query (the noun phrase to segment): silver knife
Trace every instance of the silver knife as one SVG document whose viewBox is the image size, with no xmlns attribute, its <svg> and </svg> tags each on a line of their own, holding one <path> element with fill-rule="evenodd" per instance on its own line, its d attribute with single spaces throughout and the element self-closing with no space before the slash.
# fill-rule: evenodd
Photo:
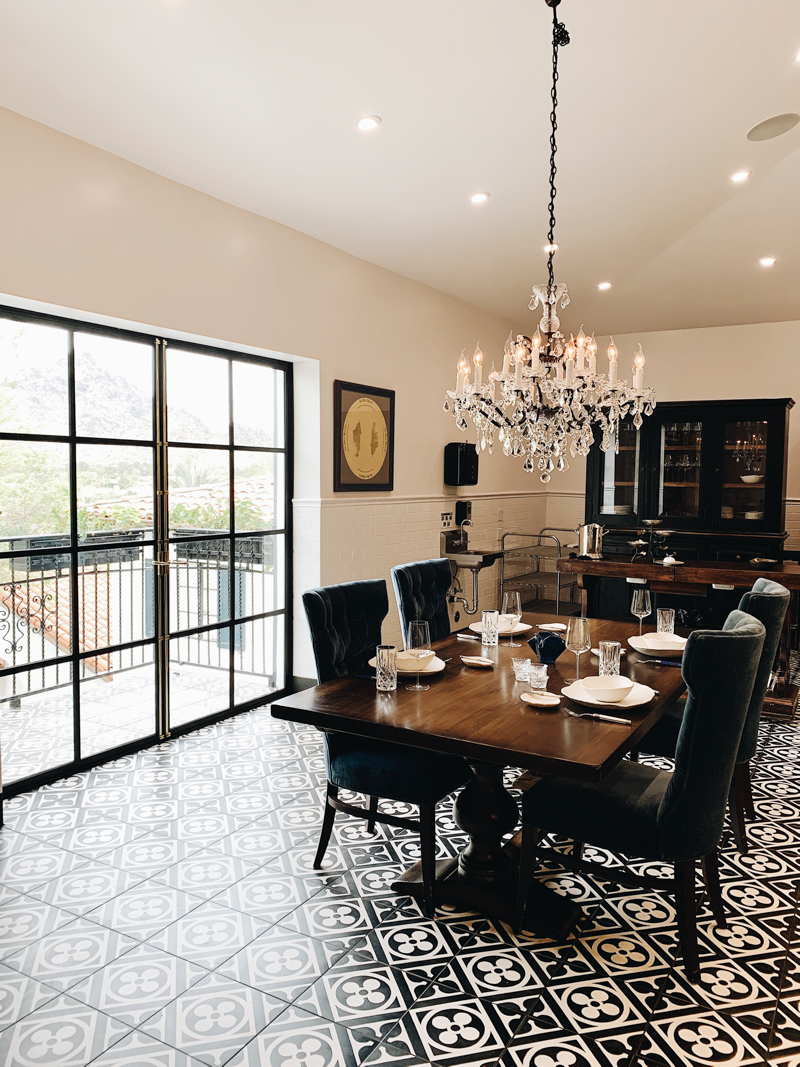
<svg viewBox="0 0 800 1067">
<path fill-rule="evenodd" d="M 590 713 L 585 717 L 589 717 L 593 719 L 613 723 L 628 725 L 632 725 L 632 720 L 605 715 L 597 713 Z"/>
</svg>

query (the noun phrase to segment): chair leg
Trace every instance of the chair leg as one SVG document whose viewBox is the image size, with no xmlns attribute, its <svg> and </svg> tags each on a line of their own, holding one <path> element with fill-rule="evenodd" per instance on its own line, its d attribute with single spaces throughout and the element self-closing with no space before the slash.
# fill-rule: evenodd
<svg viewBox="0 0 800 1067">
<path fill-rule="evenodd" d="M 702 863 L 705 883 L 709 899 L 709 903 L 717 926 L 727 928 L 727 922 L 721 892 L 719 873 L 718 854 L 716 849 L 703 858 Z"/>
<path fill-rule="evenodd" d="M 515 932 L 520 932 L 524 916 L 525 908 L 534 871 L 534 851 L 539 837 L 534 827 L 523 824 L 519 860 L 519 869 L 517 894 L 512 922 L 512 926 Z"/>
<path fill-rule="evenodd" d="M 433 918 L 435 914 L 436 847 L 435 822 L 435 805 L 427 806 L 419 805 L 420 834 L 420 845 L 423 887 L 423 908 L 425 915 L 429 918 Z"/>
<path fill-rule="evenodd" d="M 336 812 L 330 801 L 338 797 L 338 788 L 329 781 L 327 787 L 323 824 L 321 829 L 318 847 L 313 865 L 314 869 L 320 869 L 331 837 Z"/>
<path fill-rule="evenodd" d="M 369 799 L 368 805 L 369 817 L 367 821 L 367 832 L 374 835 L 376 824 L 375 816 L 378 810 L 379 797 L 372 796 Z"/>
<path fill-rule="evenodd" d="M 693 984 L 699 981 L 700 971 L 696 924 L 695 873 L 695 865 L 693 861 L 674 863 L 674 877 L 676 904 L 680 944 L 687 978 Z"/>
<path fill-rule="evenodd" d="M 745 765 L 736 764 L 734 775 L 729 794 L 729 810 L 731 823 L 736 843 L 740 852 L 747 853 L 748 849 L 748 843 L 745 824 L 745 797 L 743 783 L 743 776 L 740 772 Z"/>
<path fill-rule="evenodd" d="M 752 788 L 752 781 L 750 763 L 749 761 L 737 766 L 737 770 L 741 765 L 742 771 L 745 816 L 751 820 L 755 820 L 756 818 Z"/>
<path fill-rule="evenodd" d="M 580 860 L 583 855 L 584 846 L 584 842 L 575 840 L 572 842 L 571 854 L 576 860 Z"/>
<path fill-rule="evenodd" d="M 629 759 L 631 762 L 638 763 L 640 758 L 640 752 L 637 750 L 631 750 L 628 754 Z"/>
</svg>

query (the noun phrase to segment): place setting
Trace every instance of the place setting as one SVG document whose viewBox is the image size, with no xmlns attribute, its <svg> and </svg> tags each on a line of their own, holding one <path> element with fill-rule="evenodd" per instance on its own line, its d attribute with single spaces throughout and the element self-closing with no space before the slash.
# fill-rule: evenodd
<svg viewBox="0 0 800 1067">
<path fill-rule="evenodd" d="M 650 591 L 637 589 L 633 594 L 631 612 L 640 620 L 640 634 L 627 639 L 631 647 L 638 653 L 664 665 L 678 666 L 688 639 L 674 633 L 675 611 L 671 608 L 659 608 L 656 612 L 656 620 L 657 628 L 655 633 L 642 633 L 642 621 L 652 613 Z"/>
</svg>

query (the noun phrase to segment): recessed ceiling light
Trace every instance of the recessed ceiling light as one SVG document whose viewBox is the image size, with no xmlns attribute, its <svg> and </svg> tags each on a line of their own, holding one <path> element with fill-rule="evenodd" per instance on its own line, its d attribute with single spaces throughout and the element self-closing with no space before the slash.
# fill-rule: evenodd
<svg viewBox="0 0 800 1067">
<path fill-rule="evenodd" d="M 760 259 L 759 262 L 762 267 L 768 268 L 773 266 L 776 261 L 776 257 L 768 256 Z"/>
<path fill-rule="evenodd" d="M 490 193 L 486 192 L 477 192 L 470 197 L 470 202 L 473 204 L 481 204 L 486 202 L 490 198 Z"/>
<path fill-rule="evenodd" d="M 360 119 L 357 124 L 358 129 L 363 132 L 371 131 L 376 129 L 380 126 L 382 119 L 378 116 L 367 116 Z"/>
<path fill-rule="evenodd" d="M 558 250 L 559 246 L 557 243 L 549 243 L 544 246 L 544 252 L 549 255 L 554 253 Z"/>
<path fill-rule="evenodd" d="M 741 183 L 746 181 L 750 176 L 751 171 L 745 170 L 735 172 L 735 173 L 731 175 L 731 181 L 735 183 Z"/>
<path fill-rule="evenodd" d="M 602 291 L 609 290 L 612 286 L 613 283 L 609 281 L 604 281 L 598 284 L 598 289 Z"/>
<path fill-rule="evenodd" d="M 761 141 L 777 137 L 786 133 L 795 127 L 800 121 L 800 116 L 796 113 L 786 113 L 768 118 L 752 127 L 747 134 L 747 139 L 751 141 Z"/>
</svg>

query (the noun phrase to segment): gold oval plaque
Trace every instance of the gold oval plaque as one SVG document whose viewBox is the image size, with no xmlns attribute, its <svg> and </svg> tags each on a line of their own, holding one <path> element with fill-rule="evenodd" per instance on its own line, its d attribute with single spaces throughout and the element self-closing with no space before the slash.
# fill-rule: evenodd
<svg viewBox="0 0 800 1067">
<path fill-rule="evenodd" d="M 386 459 L 388 450 L 388 431 L 386 421 L 380 408 L 373 400 L 366 397 L 360 397 L 350 406 L 344 419 L 342 431 L 342 446 L 347 464 L 354 475 L 363 480 L 373 480 L 380 472 Z"/>
</svg>

